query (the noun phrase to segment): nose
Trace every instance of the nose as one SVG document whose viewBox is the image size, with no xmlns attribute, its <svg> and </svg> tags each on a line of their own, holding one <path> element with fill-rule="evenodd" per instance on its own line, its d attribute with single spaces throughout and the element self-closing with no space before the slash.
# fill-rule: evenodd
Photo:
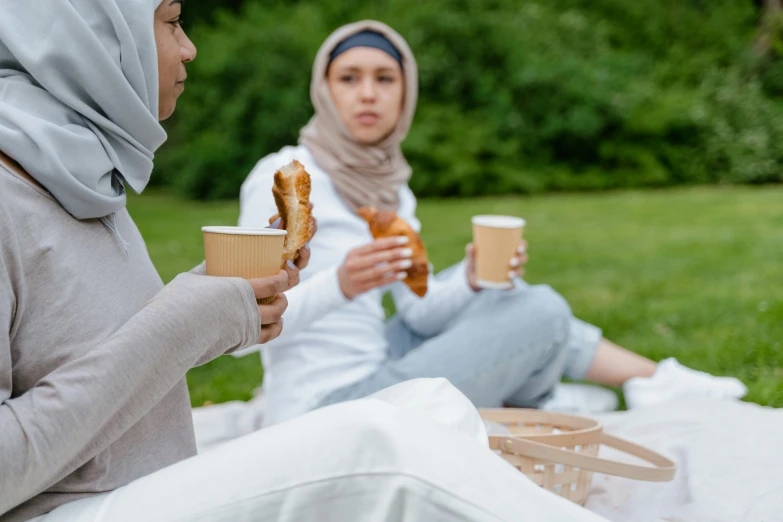
<svg viewBox="0 0 783 522">
<path fill-rule="evenodd" d="M 189 63 L 195 60 L 197 55 L 197 49 L 193 43 L 185 33 L 183 30 L 180 37 L 180 45 L 181 59 L 183 63 Z"/>
<path fill-rule="evenodd" d="M 362 101 L 367 102 L 371 102 L 375 101 L 377 94 L 374 79 L 370 77 L 367 77 L 363 79 L 361 86 L 361 95 Z"/>
</svg>

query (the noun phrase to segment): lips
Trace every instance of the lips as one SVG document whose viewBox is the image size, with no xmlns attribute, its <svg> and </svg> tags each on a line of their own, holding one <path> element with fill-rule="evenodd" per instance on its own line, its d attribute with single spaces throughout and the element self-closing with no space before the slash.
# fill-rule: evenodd
<svg viewBox="0 0 783 522">
<path fill-rule="evenodd" d="M 369 112 L 362 112 L 357 115 L 357 119 L 361 124 L 366 125 L 374 125 L 380 119 L 380 115 L 376 113 L 368 111 Z"/>
</svg>

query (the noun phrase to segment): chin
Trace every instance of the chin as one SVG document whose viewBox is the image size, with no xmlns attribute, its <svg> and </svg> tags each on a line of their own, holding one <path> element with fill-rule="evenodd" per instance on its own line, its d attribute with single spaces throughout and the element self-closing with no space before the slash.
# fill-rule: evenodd
<svg viewBox="0 0 783 522">
<path fill-rule="evenodd" d="M 374 145 L 381 141 L 389 133 L 372 132 L 359 132 L 354 135 L 358 142 L 364 145 Z"/>
<path fill-rule="evenodd" d="M 160 108 L 159 111 L 159 121 L 163 121 L 167 119 L 172 116 L 175 111 L 176 105 L 176 101 L 172 103 Z"/>
</svg>

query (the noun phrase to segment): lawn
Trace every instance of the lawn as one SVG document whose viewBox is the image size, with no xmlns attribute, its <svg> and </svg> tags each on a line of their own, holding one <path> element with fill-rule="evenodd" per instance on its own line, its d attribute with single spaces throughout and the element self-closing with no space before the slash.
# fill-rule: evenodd
<svg viewBox="0 0 783 522">
<path fill-rule="evenodd" d="M 566 297 L 576 315 L 603 328 L 607 338 L 656 360 L 674 355 L 684 364 L 710 372 L 734 375 L 744 380 L 751 388 L 747 400 L 783 408 L 783 203 L 783 187 L 729 187 L 598 194 L 578 194 L 460 200 L 425 200 L 420 203 L 419 214 L 424 226 L 423 237 L 437 270 L 458 261 L 471 235 L 469 216 L 480 213 L 518 214 L 528 220 L 526 235 L 531 248 L 526 280 L 532 283 L 548 283 Z M 206 203 L 186 202 L 159 190 L 130 199 L 129 207 L 147 242 L 151 256 L 165 281 L 197 264 L 203 257 L 201 224 L 235 224 L 238 213 L 237 202 Z M 188 373 L 193 405 L 249 398 L 263 376 L 258 356 L 241 358 L 223 357 Z"/>
</svg>

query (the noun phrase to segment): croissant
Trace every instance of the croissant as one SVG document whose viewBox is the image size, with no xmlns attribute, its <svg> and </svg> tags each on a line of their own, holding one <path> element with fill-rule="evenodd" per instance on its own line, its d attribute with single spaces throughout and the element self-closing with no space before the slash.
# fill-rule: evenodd
<svg viewBox="0 0 783 522">
<path fill-rule="evenodd" d="M 393 211 L 380 211 L 372 207 L 363 207 L 358 210 L 358 214 L 368 222 L 372 234 L 375 239 L 393 236 L 405 236 L 409 238 L 408 248 L 413 249 L 412 265 L 407 271 L 405 282 L 412 291 L 421 298 L 426 294 L 429 272 L 428 258 L 425 247 L 419 234 L 406 222 Z"/>
<path fill-rule="evenodd" d="M 277 218 L 281 218 L 283 228 L 288 232 L 286 236 L 283 251 L 283 263 L 295 260 L 300 249 L 312 239 L 316 229 L 309 200 L 311 189 L 311 183 L 310 176 L 299 162 L 295 160 L 293 162 L 283 167 L 275 173 L 272 191 L 279 214 L 270 217 L 270 223 L 274 222 Z"/>
</svg>

